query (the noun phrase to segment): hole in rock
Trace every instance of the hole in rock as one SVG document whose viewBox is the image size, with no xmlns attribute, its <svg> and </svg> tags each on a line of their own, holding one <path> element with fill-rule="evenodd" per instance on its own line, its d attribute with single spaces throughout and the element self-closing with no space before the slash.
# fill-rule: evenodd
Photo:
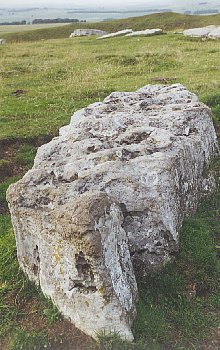
<svg viewBox="0 0 220 350">
<path fill-rule="evenodd" d="M 88 261 L 87 261 L 83 252 L 81 250 L 79 253 L 75 255 L 76 264 L 76 268 L 78 272 L 79 277 L 86 280 L 94 281 L 94 276 L 92 271 L 91 266 Z"/>
<path fill-rule="evenodd" d="M 33 265 L 33 271 L 35 275 L 37 275 L 39 271 L 39 266 L 40 262 L 39 251 L 38 245 L 37 244 L 34 250 L 33 255 L 35 262 Z"/>
</svg>

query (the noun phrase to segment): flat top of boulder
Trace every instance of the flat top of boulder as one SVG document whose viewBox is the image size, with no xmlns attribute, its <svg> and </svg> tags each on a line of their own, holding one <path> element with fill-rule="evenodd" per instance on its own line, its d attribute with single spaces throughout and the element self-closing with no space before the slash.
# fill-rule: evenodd
<svg viewBox="0 0 220 350">
<path fill-rule="evenodd" d="M 87 189 L 100 190 L 101 185 L 100 176 L 111 177 L 119 171 L 119 163 L 125 163 L 120 172 L 133 173 L 133 166 L 138 161 L 141 166 L 140 157 L 152 162 L 159 157 L 167 157 L 168 151 L 172 152 L 173 142 L 183 135 L 188 135 L 190 127 L 185 125 L 185 120 L 192 114 L 192 109 L 208 108 L 198 102 L 198 97 L 179 84 L 175 84 L 168 87 L 160 85 L 149 85 L 135 92 L 114 92 L 102 102 L 95 103 L 75 113 L 72 118 L 70 124 L 60 129 L 60 137 L 39 149 L 35 160 L 34 169 L 51 167 L 57 175 L 56 176 L 71 182 L 73 178 L 73 165 L 77 180 L 73 182 L 74 186 L 84 178 L 88 176 Z M 140 170 L 135 176 L 140 176 Z M 129 171 L 124 169 L 132 167 Z"/>
</svg>

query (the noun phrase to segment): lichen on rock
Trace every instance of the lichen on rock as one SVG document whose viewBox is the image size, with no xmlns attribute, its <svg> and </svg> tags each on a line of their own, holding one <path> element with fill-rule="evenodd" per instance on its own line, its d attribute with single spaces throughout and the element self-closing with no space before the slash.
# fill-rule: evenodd
<svg viewBox="0 0 220 350">
<path fill-rule="evenodd" d="M 204 171 L 218 152 L 216 137 L 209 108 L 198 101 L 197 97 L 180 84 L 170 86 L 148 85 L 135 92 L 114 92 L 102 102 L 93 104 L 75 113 L 69 125 L 60 129 L 60 135 L 47 144 L 38 149 L 33 168 L 18 182 L 9 188 L 7 195 L 16 237 L 19 263 L 30 278 L 40 285 L 44 293 L 50 297 L 65 316 L 70 318 L 75 325 L 86 333 L 94 337 L 98 331 L 116 331 L 129 340 L 133 337 L 131 328 L 135 315 L 135 303 L 138 295 L 136 277 L 161 268 L 179 251 L 179 231 L 184 217 L 195 211 L 202 197 L 211 193 L 215 187 L 214 176 Z"/>
</svg>

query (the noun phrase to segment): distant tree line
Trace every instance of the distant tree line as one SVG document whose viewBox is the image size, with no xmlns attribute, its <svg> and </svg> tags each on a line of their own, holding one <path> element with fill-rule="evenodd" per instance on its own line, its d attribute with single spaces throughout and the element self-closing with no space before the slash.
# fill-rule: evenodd
<svg viewBox="0 0 220 350">
<path fill-rule="evenodd" d="M 34 19 L 32 22 L 32 24 L 42 24 L 59 23 L 73 23 L 86 22 L 86 20 L 72 19 L 67 18 L 63 19 L 62 18 L 58 18 L 56 19 Z M 0 23 L 0 25 L 23 25 L 30 24 L 30 22 L 25 21 L 27 20 L 22 20 L 22 21 L 4 22 Z"/>
<path fill-rule="evenodd" d="M 219 10 L 217 9 L 208 9 L 206 10 L 198 10 L 193 12 L 191 11 L 185 11 L 184 14 L 189 14 L 200 15 L 211 14 L 215 14 L 219 13 Z"/>
<path fill-rule="evenodd" d="M 0 25 L 26 25 L 27 24 L 26 20 L 22 20 L 24 21 L 18 21 L 8 22 L 4 22 L 0 23 Z"/>
<path fill-rule="evenodd" d="M 198 10 L 193 13 L 197 15 L 204 14 L 209 14 L 214 13 L 212 14 L 219 13 L 219 10 L 217 9 L 208 9 L 206 10 Z"/>
<path fill-rule="evenodd" d="M 61 18 L 58 18 L 54 19 L 34 19 L 32 22 L 32 24 L 41 24 L 58 23 L 71 23 L 86 22 L 86 20 L 81 20 L 81 21 L 78 19 L 73 19 L 67 18 L 63 19 Z"/>
</svg>

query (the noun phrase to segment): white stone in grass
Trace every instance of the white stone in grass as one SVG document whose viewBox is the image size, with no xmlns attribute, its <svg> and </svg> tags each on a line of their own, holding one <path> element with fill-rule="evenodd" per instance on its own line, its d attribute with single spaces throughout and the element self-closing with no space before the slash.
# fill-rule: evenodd
<svg viewBox="0 0 220 350">
<path fill-rule="evenodd" d="M 107 34 L 107 32 L 105 31 L 94 29 L 78 29 L 74 30 L 74 32 L 70 34 L 70 38 L 82 36 L 93 36 L 93 35 L 97 36 L 101 36 Z"/>
<path fill-rule="evenodd" d="M 212 28 L 206 27 L 201 27 L 203 28 L 198 28 L 188 29 L 183 31 L 184 36 L 199 37 L 205 37 L 210 33 L 211 29 Z"/>
<path fill-rule="evenodd" d="M 146 30 L 131 32 L 133 33 L 126 34 L 126 37 L 143 36 L 149 36 L 158 35 L 163 33 L 162 29 L 146 29 Z"/>
<path fill-rule="evenodd" d="M 215 39 L 219 39 L 220 37 L 220 26 L 218 27 L 217 27 L 211 31 L 208 35 L 208 38 Z"/>
<path fill-rule="evenodd" d="M 183 33 L 185 36 L 198 37 L 214 39 L 220 38 L 220 26 L 219 26 L 212 25 L 208 26 L 200 28 L 186 29 L 188 30 L 183 31 Z"/>
<path fill-rule="evenodd" d="M 133 32 L 133 30 L 131 29 L 124 29 L 126 30 L 117 31 L 119 32 L 112 33 L 105 35 L 102 36 L 96 39 L 100 40 L 99 39 L 113 38 L 111 37 L 125 36 L 125 35 Z"/>
</svg>

